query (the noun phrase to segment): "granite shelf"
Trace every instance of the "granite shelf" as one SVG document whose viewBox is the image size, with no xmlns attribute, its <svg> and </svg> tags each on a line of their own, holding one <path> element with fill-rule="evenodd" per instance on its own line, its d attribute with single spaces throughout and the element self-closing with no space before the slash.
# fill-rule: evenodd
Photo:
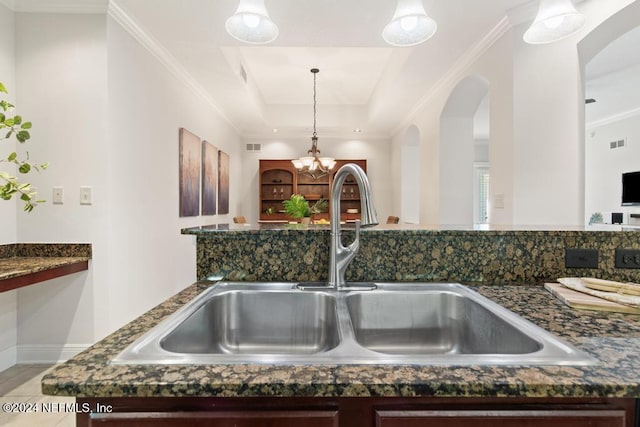
<svg viewBox="0 0 640 427">
<path fill-rule="evenodd" d="M 0 246 L 0 292 L 4 292 L 74 273 L 87 270 L 91 254 L 91 244 L 9 244 Z"/>
</svg>

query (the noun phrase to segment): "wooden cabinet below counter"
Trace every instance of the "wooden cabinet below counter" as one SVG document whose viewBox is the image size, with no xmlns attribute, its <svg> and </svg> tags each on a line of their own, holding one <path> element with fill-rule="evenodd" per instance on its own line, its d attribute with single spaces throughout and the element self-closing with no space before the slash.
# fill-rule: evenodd
<svg viewBox="0 0 640 427">
<path fill-rule="evenodd" d="M 193 427 L 291 427 L 295 426 L 316 427 L 586 427 L 637 427 L 636 400 L 619 398 L 459 398 L 417 397 L 413 398 L 391 397 L 385 398 L 371 397 L 319 398 L 307 397 L 242 397 L 234 398 L 198 397 L 152 397 L 146 398 L 77 398 L 79 407 L 109 407 L 109 413 L 77 413 L 77 427 L 111 426 L 116 427 L 188 426 Z"/>
</svg>

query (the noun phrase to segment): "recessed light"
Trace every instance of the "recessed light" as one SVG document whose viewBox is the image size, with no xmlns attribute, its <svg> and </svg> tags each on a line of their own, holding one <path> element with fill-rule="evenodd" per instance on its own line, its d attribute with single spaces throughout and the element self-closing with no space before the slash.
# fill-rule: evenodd
<svg viewBox="0 0 640 427">
<path fill-rule="evenodd" d="M 362 129 L 354 129 L 353 132 L 356 133 L 361 133 L 362 131 Z"/>
<path fill-rule="evenodd" d="M 278 131 L 278 129 L 277 128 L 273 128 L 272 131 L 273 133 L 277 133 Z"/>
</svg>

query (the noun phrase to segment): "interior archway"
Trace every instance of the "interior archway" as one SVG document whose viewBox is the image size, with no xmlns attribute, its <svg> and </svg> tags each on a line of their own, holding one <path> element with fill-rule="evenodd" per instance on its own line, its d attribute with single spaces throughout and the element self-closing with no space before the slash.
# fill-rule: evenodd
<svg viewBox="0 0 640 427">
<path fill-rule="evenodd" d="M 597 214 L 602 216 L 601 222 L 612 223 L 611 212 L 623 212 L 623 223 L 631 224 L 629 213 L 640 213 L 638 206 L 621 206 L 621 177 L 624 172 L 640 171 L 640 166 L 636 159 L 640 157 L 640 148 L 629 142 L 640 138 L 640 128 L 637 121 L 640 111 L 640 53 L 637 49 L 637 44 L 640 39 L 640 4 L 635 2 L 608 18 L 578 43 L 581 67 L 581 77 L 585 97 L 596 101 L 585 105 L 584 116 L 585 129 L 584 140 L 584 191 L 585 223 L 600 221 Z"/>
<path fill-rule="evenodd" d="M 476 130 L 480 127 L 487 130 L 486 138 L 488 142 L 488 103 L 485 111 L 486 115 L 481 118 L 477 115 L 479 108 L 489 93 L 489 82 L 478 74 L 467 77 L 458 83 L 451 93 L 446 103 L 440 118 L 440 213 L 440 223 L 444 225 L 471 225 L 477 222 L 474 216 L 474 179 L 475 175 L 474 166 L 476 159 Z M 486 120 L 487 126 L 478 125 L 481 120 Z M 484 162 L 488 161 L 488 152 Z"/>
</svg>

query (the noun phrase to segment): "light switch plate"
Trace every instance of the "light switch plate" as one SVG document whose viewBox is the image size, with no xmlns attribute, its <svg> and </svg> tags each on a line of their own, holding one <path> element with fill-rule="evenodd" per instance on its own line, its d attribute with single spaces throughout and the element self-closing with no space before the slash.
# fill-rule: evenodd
<svg viewBox="0 0 640 427">
<path fill-rule="evenodd" d="M 53 204 L 63 204 L 63 187 L 58 186 L 52 188 L 52 200 Z"/>
<path fill-rule="evenodd" d="M 81 186 L 83 187 L 80 187 L 80 204 L 83 205 L 91 205 L 92 203 L 92 187 L 85 186 Z"/>
</svg>

